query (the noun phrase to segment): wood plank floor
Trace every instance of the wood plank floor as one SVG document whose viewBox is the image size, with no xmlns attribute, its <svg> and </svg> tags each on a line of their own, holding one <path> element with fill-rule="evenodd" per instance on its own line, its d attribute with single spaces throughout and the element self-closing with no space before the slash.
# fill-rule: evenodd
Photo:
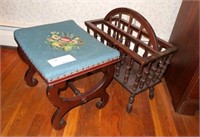
<svg viewBox="0 0 200 137">
<path fill-rule="evenodd" d="M 0 73 L 1 81 L 1 117 L 0 121 L 1 125 L 1 136 L 199 136 L 199 112 L 194 116 L 187 116 L 175 113 L 171 103 L 170 96 L 164 81 L 155 87 L 155 97 L 152 101 L 148 99 L 148 91 L 136 96 L 133 110 L 129 115 L 125 110 L 126 105 L 130 94 L 114 80 L 112 82 L 108 88 L 107 91 L 110 97 L 108 104 L 103 109 L 99 110 L 94 106 L 98 99 L 96 99 L 89 102 L 70 111 L 64 118 L 68 122 L 65 128 L 57 131 L 53 129 L 50 123 L 51 117 L 55 109 L 48 100 L 46 96 L 46 85 L 42 79 L 36 73 L 35 77 L 39 80 L 39 84 L 35 87 L 28 87 L 24 82 L 23 77 L 27 67 L 19 58 L 15 49 L 1 48 L 1 75 Z M 92 85 L 96 83 L 101 76 L 101 72 L 82 79 L 75 82 L 76 86 L 82 91 L 89 88 Z M 70 90 L 66 90 L 66 95 L 71 94 Z"/>
</svg>

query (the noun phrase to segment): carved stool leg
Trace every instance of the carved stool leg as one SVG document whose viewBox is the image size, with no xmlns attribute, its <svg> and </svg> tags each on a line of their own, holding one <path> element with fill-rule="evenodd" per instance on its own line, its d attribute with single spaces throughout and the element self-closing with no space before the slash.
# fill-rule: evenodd
<svg viewBox="0 0 200 137">
<path fill-rule="evenodd" d="M 149 88 L 149 98 L 152 100 L 154 97 L 154 87 L 153 86 Z"/>
<path fill-rule="evenodd" d="M 31 87 L 33 87 L 37 85 L 38 84 L 38 80 L 34 78 L 33 77 L 36 71 L 32 68 L 30 66 L 28 70 L 27 70 L 24 78 L 27 85 Z"/>
<path fill-rule="evenodd" d="M 19 45 L 17 49 L 18 53 L 18 54 L 24 63 L 28 65 L 29 67 L 25 74 L 25 78 L 24 76 L 25 81 L 28 86 L 33 87 L 37 85 L 38 83 L 37 79 L 33 78 L 34 75 L 36 71 L 32 66 L 31 68 L 31 63 L 23 51 Z"/>
<path fill-rule="evenodd" d="M 59 84 L 52 86 L 47 88 L 47 92 L 46 93 L 48 98 L 52 104 L 56 107 L 57 107 L 57 109 L 54 113 L 52 117 L 51 122 L 53 127 L 58 130 L 59 129 L 63 128 L 66 124 L 66 123 L 62 118 L 69 110 L 73 108 L 72 105 L 67 99 L 63 98 L 60 97 L 59 94 L 62 88 L 59 88 Z"/>
<path fill-rule="evenodd" d="M 114 65 L 113 65 L 106 67 L 102 69 L 102 71 L 104 74 L 104 76 L 99 84 L 101 83 L 105 83 L 102 85 L 102 92 L 101 92 L 102 94 L 98 96 L 102 99 L 96 103 L 96 107 L 99 109 L 103 108 L 108 102 L 109 98 L 108 92 L 107 94 L 106 89 L 111 82 L 113 78 L 114 74 L 115 70 L 114 72 L 115 68 Z"/>
<path fill-rule="evenodd" d="M 103 68 L 102 70 L 104 74 L 104 76 L 100 82 L 95 86 L 89 90 L 84 92 L 85 93 L 78 94 L 75 97 L 67 98 L 62 97 L 59 95 L 61 91 L 66 89 L 68 87 L 64 86 L 63 88 L 63 83 L 56 84 L 47 88 L 47 93 L 46 91 L 47 96 L 50 101 L 57 109 L 53 115 L 52 118 L 51 122 L 53 127 L 58 130 L 59 129 L 63 128 L 66 124 L 66 123 L 63 118 L 65 114 L 75 107 L 76 107 L 85 103 L 95 98 L 100 98 L 101 100 L 97 102 L 96 107 L 99 109 L 103 108 L 107 103 L 109 98 L 109 96 L 107 92 L 106 91 L 107 86 L 109 85 L 113 78 L 114 72 L 114 65 L 111 65 L 111 66 Z M 70 83 L 70 87 L 73 87 L 72 83 L 68 82 L 68 86 Z M 62 88 L 61 86 L 62 84 Z"/>
<path fill-rule="evenodd" d="M 136 94 L 131 94 L 129 98 L 129 101 L 126 108 L 126 110 L 129 114 L 132 110 L 132 107 L 134 102 L 134 98 Z"/>
</svg>

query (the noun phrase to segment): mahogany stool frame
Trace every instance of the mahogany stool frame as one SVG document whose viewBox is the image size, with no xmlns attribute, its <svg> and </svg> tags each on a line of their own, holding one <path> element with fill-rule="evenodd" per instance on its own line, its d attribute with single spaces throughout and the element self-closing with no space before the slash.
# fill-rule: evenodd
<svg viewBox="0 0 200 137">
<path fill-rule="evenodd" d="M 51 122 L 52 126 L 57 130 L 61 129 L 66 125 L 66 121 L 63 119 L 64 115 L 72 109 L 78 106 L 86 103 L 91 100 L 95 98 L 101 98 L 99 99 L 101 100 L 96 103 L 96 107 L 99 109 L 103 108 L 107 103 L 109 99 L 109 95 L 106 91 L 106 89 L 112 80 L 113 80 L 115 68 L 113 65 L 119 61 L 119 59 L 115 59 L 99 65 L 82 71 L 55 81 L 49 82 L 43 77 L 37 69 L 31 62 L 26 55 L 18 43 L 18 47 L 17 50 L 20 57 L 29 67 L 25 74 L 24 78 L 27 85 L 31 87 L 33 87 L 37 85 L 38 84 L 38 80 L 33 77 L 36 72 L 42 77 L 47 84 L 47 86 L 46 95 L 51 103 L 57 108 L 52 117 Z M 73 85 L 73 80 L 78 77 L 91 72 L 95 71 L 98 70 L 102 71 L 104 75 L 102 78 L 95 86 L 88 90 L 83 93 L 79 93 L 81 92 Z M 76 96 L 75 97 L 67 98 L 61 97 L 60 94 L 61 91 L 65 91 L 68 87 L 72 89 L 72 90 Z M 63 84 L 65 85 L 63 88 Z"/>
</svg>

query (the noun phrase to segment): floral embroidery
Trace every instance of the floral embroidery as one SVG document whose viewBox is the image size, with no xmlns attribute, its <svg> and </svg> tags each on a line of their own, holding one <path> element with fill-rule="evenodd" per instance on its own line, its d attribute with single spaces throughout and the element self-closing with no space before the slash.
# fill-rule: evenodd
<svg viewBox="0 0 200 137">
<path fill-rule="evenodd" d="M 66 51 L 68 51 L 74 49 L 79 48 L 79 46 L 83 44 L 83 40 L 78 36 L 73 35 L 75 34 L 60 32 L 62 33 L 58 32 L 51 32 L 47 37 L 46 41 L 44 42 L 56 49 L 60 49 Z"/>
</svg>

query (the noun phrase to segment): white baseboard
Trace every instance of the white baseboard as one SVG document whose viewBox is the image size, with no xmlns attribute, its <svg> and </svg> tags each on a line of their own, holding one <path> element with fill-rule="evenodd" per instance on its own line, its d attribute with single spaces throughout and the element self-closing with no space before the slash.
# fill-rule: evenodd
<svg viewBox="0 0 200 137">
<path fill-rule="evenodd" d="M 15 42 L 13 34 L 14 32 L 14 30 L 19 29 L 17 27 L 5 26 L 0 26 L 0 45 L 9 46 L 17 47 L 17 43 Z"/>
</svg>

